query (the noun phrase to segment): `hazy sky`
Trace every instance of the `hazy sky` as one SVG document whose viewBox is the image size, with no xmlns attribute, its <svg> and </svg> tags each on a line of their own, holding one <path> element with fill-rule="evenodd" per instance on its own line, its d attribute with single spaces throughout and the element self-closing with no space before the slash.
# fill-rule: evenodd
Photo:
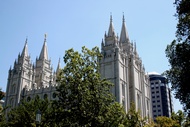
<svg viewBox="0 0 190 127">
<path fill-rule="evenodd" d="M 56 69 L 59 57 L 62 58 L 66 49 L 73 48 L 76 50 L 81 50 L 81 46 L 85 46 L 91 48 L 95 46 L 100 46 L 102 38 L 104 38 L 104 33 L 108 30 L 110 19 L 110 14 L 112 14 L 115 31 L 119 36 L 120 34 L 123 14 L 124 14 L 129 37 L 131 41 L 136 41 L 137 49 L 147 72 L 155 71 L 161 73 L 168 69 L 169 65 L 165 55 L 165 48 L 175 37 L 176 26 L 177 22 L 176 18 L 173 16 L 175 12 L 175 8 L 172 0 L 159 0 L 155 1 L 151 0 L 85 0 L 42 0 L 0 0 L 0 58 L 1 63 L 0 70 L 1 70 L 0 77 L 1 77 L 0 86 L 5 92 L 7 81 L 9 67 L 13 65 L 15 60 L 22 51 L 26 38 L 28 38 L 28 48 L 31 59 L 34 63 L 37 56 L 39 56 L 43 43 L 45 33 L 47 33 L 48 54 L 51 59 L 54 69 Z M 175 111 L 181 108 L 178 101 L 173 99 Z"/>
</svg>

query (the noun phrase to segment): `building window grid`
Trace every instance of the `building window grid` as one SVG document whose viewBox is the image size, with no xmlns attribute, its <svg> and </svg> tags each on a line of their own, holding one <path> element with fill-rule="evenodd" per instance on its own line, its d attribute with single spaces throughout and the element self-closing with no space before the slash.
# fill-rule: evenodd
<svg viewBox="0 0 190 127">
<path fill-rule="evenodd" d="M 160 81 L 156 80 L 157 81 L 153 80 L 151 81 L 154 82 L 155 86 L 154 84 L 154 88 L 152 85 L 151 87 L 153 87 L 151 90 L 152 94 L 152 98 L 154 98 L 153 96 L 157 97 L 154 99 L 152 99 L 152 106 L 153 104 L 152 108 L 154 108 L 151 110 L 155 110 L 156 108 L 157 112 L 153 112 L 153 116 L 155 117 L 157 113 L 157 116 L 161 116 L 163 115 L 162 108 L 164 106 L 160 106 L 162 105 L 162 100 L 163 96 L 165 96 L 164 99 L 164 100 L 168 102 L 165 102 L 169 104 L 167 105 L 171 107 L 170 104 L 170 103 L 172 99 L 172 97 L 170 100 L 170 92 L 169 94 L 170 90 L 168 89 L 167 88 L 167 84 L 162 83 L 160 79 Z M 161 94 L 163 93 L 162 92 L 166 93 L 166 95 Z M 169 111 L 170 113 L 170 107 L 167 112 Z M 163 88 L 164 86 L 164 90 Z"/>
</svg>

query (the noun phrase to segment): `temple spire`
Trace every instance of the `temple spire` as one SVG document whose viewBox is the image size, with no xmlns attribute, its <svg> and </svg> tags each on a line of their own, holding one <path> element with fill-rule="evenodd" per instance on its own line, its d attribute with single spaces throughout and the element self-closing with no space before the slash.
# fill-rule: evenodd
<svg viewBox="0 0 190 127">
<path fill-rule="evenodd" d="M 46 37 L 47 35 L 45 33 L 44 38 L 44 42 L 40 55 L 39 59 L 44 59 L 48 60 L 48 53 L 46 41 Z"/>
<path fill-rule="evenodd" d="M 21 55 L 22 57 L 27 56 L 28 56 L 28 51 L 27 40 L 29 39 L 26 38 L 24 47 Z"/>
<path fill-rule="evenodd" d="M 60 61 L 60 57 L 58 63 L 58 65 L 56 70 L 56 74 L 58 74 L 60 69 L 61 69 Z"/>
<path fill-rule="evenodd" d="M 122 43 L 129 42 L 129 39 L 128 34 L 125 23 L 124 13 L 123 16 L 122 27 L 120 37 L 120 42 Z"/>
<path fill-rule="evenodd" d="M 112 15 L 110 15 L 110 24 L 108 32 L 108 37 L 112 36 L 116 33 L 114 33 L 114 29 L 112 19 Z"/>
<path fill-rule="evenodd" d="M 136 42 L 134 42 L 134 49 L 135 55 L 137 53 L 136 46 Z"/>
</svg>

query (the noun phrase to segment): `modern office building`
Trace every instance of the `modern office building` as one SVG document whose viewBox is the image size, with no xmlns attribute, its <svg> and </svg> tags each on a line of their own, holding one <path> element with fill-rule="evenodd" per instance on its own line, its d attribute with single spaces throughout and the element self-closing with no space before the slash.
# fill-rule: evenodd
<svg viewBox="0 0 190 127">
<path fill-rule="evenodd" d="M 171 114 L 173 111 L 172 97 L 170 88 L 169 87 L 165 77 L 158 74 L 149 74 L 151 87 L 152 103 L 153 119 L 156 120 L 154 119 L 158 116 L 162 116 L 171 117 Z"/>
<path fill-rule="evenodd" d="M 110 19 L 110 24 L 108 32 L 104 35 L 104 40 L 102 40 L 101 51 L 103 58 L 100 62 L 101 67 L 100 71 L 102 78 L 106 78 L 116 85 L 111 89 L 112 93 L 116 96 L 116 100 L 124 106 L 126 112 L 129 110 L 131 101 L 136 104 L 136 110 L 140 111 L 143 117 L 147 116 L 148 118 L 152 118 L 151 99 L 149 77 L 145 73 L 145 69 L 143 66 L 142 61 L 137 52 L 136 48 L 136 44 L 130 42 L 129 38 L 125 24 L 125 20 L 123 16 L 121 32 L 120 37 L 116 35 L 114 29 L 112 19 L 112 15 Z M 21 99 L 25 99 L 29 101 L 36 96 L 38 96 L 43 99 L 45 97 L 51 99 L 55 99 L 54 95 L 56 83 L 56 74 L 60 68 L 60 60 L 56 70 L 54 71 L 51 65 L 51 62 L 48 57 L 48 53 L 46 39 L 45 35 L 43 47 L 38 58 L 37 56 L 35 63 L 32 63 L 28 52 L 27 39 L 22 52 L 18 54 L 18 58 L 15 60 L 13 68 L 10 68 L 9 70 L 6 94 L 5 106 L 9 105 L 13 108 L 18 105 Z"/>
</svg>

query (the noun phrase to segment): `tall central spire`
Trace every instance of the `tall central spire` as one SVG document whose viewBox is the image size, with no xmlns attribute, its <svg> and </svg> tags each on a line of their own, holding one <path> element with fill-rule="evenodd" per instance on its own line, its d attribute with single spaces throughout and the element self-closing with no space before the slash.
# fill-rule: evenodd
<svg viewBox="0 0 190 127">
<path fill-rule="evenodd" d="M 39 59 L 44 59 L 48 60 L 48 53 L 46 41 L 46 37 L 47 35 L 45 33 L 44 38 L 44 42 L 40 55 Z"/>
<path fill-rule="evenodd" d="M 25 57 L 23 56 L 28 56 L 28 50 L 27 41 L 27 37 L 25 43 L 21 56 Z"/>
<path fill-rule="evenodd" d="M 112 15 L 110 15 L 110 24 L 108 32 L 108 37 L 111 36 L 112 36 L 116 33 L 114 33 L 114 29 L 112 19 Z"/>
<path fill-rule="evenodd" d="M 60 57 L 58 63 L 58 65 L 56 70 L 56 74 L 58 74 L 60 69 L 61 69 L 60 61 Z"/>
<path fill-rule="evenodd" d="M 120 41 L 122 43 L 129 42 L 129 38 L 127 30 L 125 24 L 125 19 L 123 14 L 123 16 L 122 29 L 121 28 Z"/>
</svg>

